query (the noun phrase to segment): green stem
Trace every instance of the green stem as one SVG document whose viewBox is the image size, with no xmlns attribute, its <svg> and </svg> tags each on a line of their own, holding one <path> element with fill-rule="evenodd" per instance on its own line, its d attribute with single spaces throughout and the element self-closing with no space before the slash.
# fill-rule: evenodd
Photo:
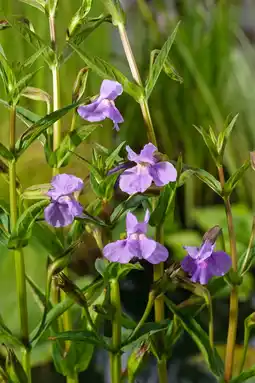
<svg viewBox="0 0 255 383">
<path fill-rule="evenodd" d="M 233 371 L 235 351 L 236 339 L 238 316 L 238 290 L 237 286 L 233 286 L 230 296 L 229 322 L 227 341 L 226 351 L 225 358 L 225 367 L 224 378 L 225 382 L 229 382 L 231 379 Z M 229 237 L 230 244 L 230 248 L 232 263 L 232 267 L 235 273 L 238 269 L 237 258 L 236 242 L 234 230 L 233 219 L 230 201 L 229 197 L 223 195 L 227 220 Z M 218 169 L 219 177 L 223 193 L 224 193 L 225 180 L 223 167 L 221 165 Z"/>
<path fill-rule="evenodd" d="M 125 54 L 133 77 L 137 84 L 143 87 L 143 85 L 139 71 L 136 62 L 130 43 L 127 34 L 124 24 L 119 24 L 118 27 L 119 32 Z M 157 142 L 152 121 L 147 101 L 143 96 L 139 102 L 142 113 L 146 128 L 148 140 L 156 146 L 157 146 Z"/>
<path fill-rule="evenodd" d="M 31 382 L 31 376 L 30 353 L 28 346 L 29 344 L 28 313 L 27 305 L 26 282 L 24 257 L 22 249 L 15 249 L 14 252 L 15 267 L 16 273 L 16 287 L 17 291 L 19 312 L 21 333 L 22 340 L 25 346 L 27 346 L 23 353 L 23 359 L 22 364 L 28 378 L 28 382 Z M 16 183 L 16 161 L 14 160 L 9 162 L 9 184 L 10 206 L 10 215 L 11 231 L 15 228 L 17 222 L 18 214 L 17 196 Z M 15 153 L 16 129 L 16 107 L 12 105 L 10 112 L 10 141 L 9 145 L 11 153 Z"/>
<path fill-rule="evenodd" d="M 57 62 L 51 67 L 52 77 L 53 102 L 53 111 L 60 109 L 60 87 L 59 70 L 59 66 Z M 53 128 L 53 151 L 57 150 L 60 145 L 61 141 L 61 120 L 59 119 L 54 123 Z M 49 25 L 51 44 L 52 48 L 56 53 L 56 32 L 55 19 L 55 15 L 50 14 L 49 19 Z M 53 175 L 55 175 L 59 173 L 59 169 L 54 167 L 53 171 Z"/>
<path fill-rule="evenodd" d="M 112 322 L 112 345 L 113 351 L 111 354 L 111 383 L 121 383 L 121 356 L 120 352 L 121 340 L 121 308 L 120 293 L 118 280 L 112 279 L 110 282 L 110 300 L 113 307 L 115 311 L 114 316 Z"/>
<path fill-rule="evenodd" d="M 73 377 L 67 377 L 66 380 L 67 383 L 79 383 L 79 380 L 77 375 Z"/>
<path fill-rule="evenodd" d="M 153 291 L 152 290 L 149 294 L 148 300 L 144 313 L 142 317 L 133 331 L 129 337 L 122 345 L 123 346 L 131 342 L 132 340 L 143 325 L 148 317 L 153 307 L 155 300 L 155 292 Z"/>
</svg>

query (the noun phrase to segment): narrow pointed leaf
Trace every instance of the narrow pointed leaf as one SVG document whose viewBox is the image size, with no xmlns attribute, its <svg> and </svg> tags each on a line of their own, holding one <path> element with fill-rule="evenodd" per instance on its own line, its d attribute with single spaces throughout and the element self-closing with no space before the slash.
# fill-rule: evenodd
<svg viewBox="0 0 255 383">
<path fill-rule="evenodd" d="M 105 162 L 105 169 L 109 170 L 113 167 L 114 163 L 118 161 L 120 158 L 119 159 L 119 154 L 124 146 L 125 146 L 126 142 L 127 141 L 123 141 L 117 148 L 113 150 L 107 158 Z"/>
<path fill-rule="evenodd" d="M 145 90 L 145 94 L 147 99 L 149 98 L 156 84 L 161 72 L 163 69 L 174 41 L 179 27 L 180 22 L 179 22 L 171 35 L 165 43 L 162 48 L 151 68 L 148 79 L 146 83 Z"/>
<path fill-rule="evenodd" d="M 245 173 L 250 167 L 250 159 L 247 159 L 242 166 L 233 174 L 231 176 L 227 181 L 225 184 L 224 191 L 229 195 L 231 194 L 237 185 L 238 183 L 243 177 Z"/>
<path fill-rule="evenodd" d="M 31 30 L 27 23 L 22 21 L 23 20 L 18 20 L 12 19 L 11 23 L 14 28 L 19 31 L 19 32 L 22 36 L 36 51 L 40 51 L 44 59 L 49 66 L 50 67 L 56 64 L 56 57 L 55 53 L 52 49 L 52 48 L 47 45 L 38 35 Z"/>
<path fill-rule="evenodd" d="M 75 34 L 80 27 L 86 19 L 87 14 L 90 12 L 92 4 L 92 0 L 82 0 L 82 3 L 80 7 L 72 18 L 67 31 L 67 35 L 70 37 Z"/>
<path fill-rule="evenodd" d="M 173 314 L 176 315 L 182 324 L 183 327 L 188 333 L 192 338 L 200 350 L 214 375 L 221 377 L 223 373 L 224 369 L 223 361 L 220 357 L 216 349 L 211 347 L 208 335 L 202 328 L 196 320 L 192 317 L 185 315 L 178 310 L 177 306 L 167 298 L 165 298 L 166 305 Z"/>
<path fill-rule="evenodd" d="M 46 304 L 46 298 L 44 293 L 42 290 L 32 278 L 26 274 L 26 279 L 31 290 L 33 294 L 35 301 L 42 312 L 43 312 Z M 52 308 L 51 303 L 50 305 L 48 302 L 50 310 Z"/>
<path fill-rule="evenodd" d="M 91 124 L 89 125 L 84 125 L 68 133 L 62 141 L 60 146 L 56 153 L 57 162 L 56 167 L 60 167 L 65 166 L 67 165 L 69 160 L 73 153 L 72 153 L 81 143 L 86 141 L 91 134 L 101 125 L 97 124 Z"/>
<path fill-rule="evenodd" d="M 219 181 L 212 175 L 206 171 L 202 169 L 194 168 L 192 168 L 193 174 L 203 182 L 206 184 L 219 195 L 221 196 L 222 192 L 221 189 L 221 185 Z"/>
<path fill-rule="evenodd" d="M 0 55 L 0 75 L 2 78 L 3 83 L 6 91 L 7 96 L 10 97 L 11 94 L 16 85 L 16 79 L 13 71 L 10 64 L 9 64 L 7 60 L 1 52 Z"/>
<path fill-rule="evenodd" d="M 32 234 L 32 229 L 34 225 L 36 220 L 42 213 L 44 209 L 50 202 L 43 200 L 36 203 L 28 208 L 19 218 L 12 232 L 8 243 L 8 247 L 12 249 L 26 246 Z"/>
<path fill-rule="evenodd" d="M 82 330 L 84 331 L 68 331 L 55 334 L 48 339 L 53 340 L 60 340 L 58 339 L 65 340 L 69 340 L 75 342 L 87 342 L 91 344 L 98 345 L 98 346 L 103 345 L 99 338 L 94 335 L 96 334 L 91 331 L 87 330 Z M 104 341 L 108 344 L 108 338 L 104 337 Z"/>
<path fill-rule="evenodd" d="M 78 46 L 96 29 L 104 22 L 111 22 L 111 18 L 107 15 L 102 15 L 100 16 L 92 19 L 88 19 L 86 23 L 82 28 L 80 32 L 72 36 L 71 37 L 69 41 L 77 46 Z M 59 61 L 61 65 L 65 63 L 71 56 L 74 52 L 70 45 L 67 42 L 64 47 L 63 52 L 59 57 Z"/>
<path fill-rule="evenodd" d="M 24 132 L 20 139 L 16 142 L 16 148 L 18 156 L 20 156 L 36 139 L 58 120 L 61 118 L 71 110 L 79 105 L 77 104 L 79 103 L 74 103 L 72 104 L 67 106 L 63 108 L 49 114 L 44 117 L 43 117 Z"/>
<path fill-rule="evenodd" d="M 99 57 L 95 57 L 91 56 L 84 52 L 80 50 L 77 46 L 70 42 L 70 46 L 74 49 L 85 63 L 96 73 L 101 77 L 105 79 L 115 80 L 120 83 L 123 87 L 124 91 L 134 98 L 137 101 L 139 101 L 143 95 L 143 91 L 141 87 L 131 82 L 116 68 Z"/>
<path fill-rule="evenodd" d="M 42 12 L 45 13 L 45 1 L 43 0 L 20 0 L 20 1 L 29 5 L 36 8 Z"/>
<path fill-rule="evenodd" d="M 134 195 L 130 197 L 125 201 L 120 204 L 116 207 L 111 215 L 110 220 L 112 224 L 114 224 L 129 210 L 131 210 L 138 207 L 138 206 L 142 204 L 142 202 L 147 200 L 149 197 L 145 195 Z"/>
<path fill-rule="evenodd" d="M 4 159 L 10 161 L 8 160 L 13 160 L 14 158 L 14 157 L 13 153 L 8 150 L 1 142 L 0 144 L 0 157 L 1 155 Z"/>
</svg>

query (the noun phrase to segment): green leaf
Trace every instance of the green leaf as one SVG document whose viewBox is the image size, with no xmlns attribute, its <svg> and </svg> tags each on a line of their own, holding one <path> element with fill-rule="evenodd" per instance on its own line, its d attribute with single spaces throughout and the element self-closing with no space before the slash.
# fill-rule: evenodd
<svg viewBox="0 0 255 383">
<path fill-rule="evenodd" d="M 75 303 L 73 299 L 68 297 L 56 305 L 54 305 L 52 309 L 48 312 L 42 328 L 40 323 L 33 331 L 30 337 L 32 340 L 32 344 L 33 348 L 34 348 L 42 336 L 45 332 L 56 320 L 58 318 L 66 311 Z M 101 304 L 101 297 L 105 297 L 104 284 L 103 280 L 95 282 L 94 281 L 90 284 L 85 286 L 82 290 L 87 300 L 89 306 L 93 305 L 96 301 L 97 304 L 99 299 Z M 94 312 L 94 316 L 98 314 Z M 91 319 L 95 320 L 95 316 Z"/>
<path fill-rule="evenodd" d="M 11 234 L 8 244 L 8 248 L 14 249 L 26 246 L 28 242 L 32 235 L 32 229 L 34 225 L 36 220 L 42 213 L 45 208 L 50 202 L 43 200 L 36 203 L 31 206 L 26 210 L 24 212 L 19 218 Z"/>
<path fill-rule="evenodd" d="M 193 174 L 203 182 L 206 184 L 219 195 L 221 196 L 222 192 L 221 189 L 221 185 L 219 181 L 212 175 L 206 171 L 202 169 L 196 168 L 192 168 Z"/>
<path fill-rule="evenodd" d="M 26 274 L 26 279 L 31 290 L 35 300 L 39 307 L 42 312 L 43 312 L 46 305 L 46 297 L 43 291 L 42 290 L 32 278 Z M 47 303 L 51 309 L 51 304 L 48 303 Z"/>
<path fill-rule="evenodd" d="M 43 0 L 20 0 L 20 1 L 29 5 L 36 8 L 42 12 L 45 13 L 45 1 Z"/>
<path fill-rule="evenodd" d="M 41 116 L 37 115 L 34 113 L 18 105 L 16 107 L 17 117 L 28 126 L 30 126 L 34 123 L 41 119 Z M 11 107 L 7 102 L 1 99 L 0 98 L 0 103 L 7 108 L 10 109 Z"/>
<path fill-rule="evenodd" d="M 114 225 L 123 215 L 123 214 L 129 210 L 134 209 L 141 205 L 143 203 L 142 202 L 146 201 L 149 197 L 145 195 L 133 195 L 130 197 L 125 201 L 120 204 L 116 207 L 111 215 L 110 220 L 110 222 Z"/>
<path fill-rule="evenodd" d="M 156 208 L 155 209 L 152 213 L 150 217 L 149 224 L 152 226 L 156 226 L 162 224 L 166 218 L 168 213 L 169 207 L 174 199 L 176 188 L 175 186 L 173 189 L 171 184 L 167 184 L 162 190 L 158 199 Z"/>
<path fill-rule="evenodd" d="M 8 150 L 1 142 L 0 144 L 0 156 L 2 156 L 5 160 L 10 161 L 14 159 L 14 157 L 13 153 Z"/>
<path fill-rule="evenodd" d="M 128 331 L 123 335 L 122 340 L 123 345 L 128 346 L 126 345 L 131 346 L 130 345 L 138 340 L 143 340 L 147 339 L 152 335 L 165 330 L 171 325 L 171 321 L 167 319 L 160 323 L 150 322 L 146 323 L 136 332 L 135 333 L 133 337 L 131 336 L 130 338 L 130 333 L 131 335 L 132 331 Z"/>
<path fill-rule="evenodd" d="M 212 130 L 210 134 L 209 134 L 206 132 L 204 128 L 193 125 L 195 128 L 201 135 L 202 136 L 205 143 L 217 167 L 218 166 L 220 165 L 220 159 L 219 154 L 217 150 L 216 143 L 214 143 L 212 134 L 213 132 Z"/>
<path fill-rule="evenodd" d="M 76 342 L 87 342 L 91 344 L 100 346 L 103 344 L 100 340 L 95 334 L 94 332 L 88 330 L 86 330 L 81 331 L 71 331 L 61 332 L 54 335 L 49 338 L 49 339 L 54 341 L 55 340 L 59 339 L 67 341 L 68 340 Z M 105 343 L 109 343 L 108 338 L 104 337 Z"/>
<path fill-rule="evenodd" d="M 123 147 L 125 146 L 126 142 L 127 141 L 123 141 L 117 148 L 113 150 L 107 158 L 105 162 L 105 168 L 107 171 L 111 169 L 116 161 L 118 161 L 119 157 L 119 154 Z"/>
<path fill-rule="evenodd" d="M 0 75 L 2 78 L 6 93 L 9 98 L 11 98 L 11 95 L 16 85 L 16 79 L 13 71 L 10 64 L 8 62 L 4 55 L 0 52 Z"/>
<path fill-rule="evenodd" d="M 128 359 L 128 363 L 127 367 L 128 373 L 128 382 L 131 383 L 135 383 L 135 379 L 141 368 L 144 362 L 146 357 L 148 356 L 150 347 L 149 343 L 145 341 L 146 342 L 143 342 L 133 350 L 131 354 Z"/>
<path fill-rule="evenodd" d="M 102 15 L 96 18 L 88 19 L 86 23 L 82 28 L 82 29 L 79 33 L 74 35 L 70 38 L 69 42 L 71 42 L 75 45 L 78 46 L 96 29 L 104 22 L 111 22 L 111 18 L 107 15 Z M 64 46 L 63 53 L 59 56 L 59 61 L 61 65 L 63 64 L 70 58 L 74 51 L 73 50 L 68 43 Z"/>
<path fill-rule="evenodd" d="M 31 80 L 37 73 L 43 67 L 39 68 L 33 72 L 30 73 L 26 75 L 20 80 L 17 83 L 11 94 L 14 104 L 15 104 L 18 102 L 21 95 L 24 90 L 29 84 Z"/>
<path fill-rule="evenodd" d="M 239 114 L 236 114 L 232 119 L 230 122 L 228 118 L 224 128 L 222 132 L 219 134 L 217 144 L 217 149 L 220 155 L 223 156 L 224 154 L 225 148 L 228 140 L 236 123 Z"/>
<path fill-rule="evenodd" d="M 183 79 L 176 70 L 172 64 L 170 59 L 168 58 L 167 58 L 163 67 L 163 70 L 168 77 L 175 81 L 180 82 L 178 83 L 183 83 Z M 160 50 L 156 49 L 151 52 L 151 62 L 153 65 L 155 58 L 160 52 Z"/>
<path fill-rule="evenodd" d="M 232 174 L 225 184 L 224 189 L 228 196 L 229 195 L 233 192 L 239 181 L 241 180 L 245 173 L 250 167 L 250 159 L 249 159 L 244 162 L 244 163 L 240 168 L 236 170 L 236 172 Z"/>
<path fill-rule="evenodd" d="M 2 323 L 0 323 L 0 342 L 3 343 L 8 346 L 19 349 L 24 347 L 24 346 L 20 340 L 12 334 L 8 328 L 4 325 L 4 327 Z M 2 321 L 2 318 L 1 319 Z"/>
<path fill-rule="evenodd" d="M 14 28 L 19 31 L 19 32 L 22 36 L 36 51 L 40 51 L 42 55 L 42 56 L 49 67 L 51 67 L 56 64 L 56 55 L 52 48 L 47 45 L 36 33 L 30 29 L 30 27 L 27 22 L 22 19 L 17 20 L 13 19 L 11 23 Z"/>
<path fill-rule="evenodd" d="M 22 194 L 22 198 L 25 199 L 30 199 L 35 200 L 40 199 L 38 200 L 44 199 L 45 201 L 45 199 L 49 200 L 49 198 L 46 193 L 48 192 L 51 187 L 51 184 L 41 184 L 37 185 L 33 185 L 32 187 L 26 188 Z"/>
<path fill-rule="evenodd" d="M 11 379 L 14 383 L 28 383 L 28 379 L 26 374 L 22 366 L 17 357 L 12 349 L 8 348 L 7 351 L 6 364 L 6 368 L 7 372 Z"/>
<path fill-rule="evenodd" d="M 107 282 L 111 279 L 121 279 L 125 278 L 128 274 L 130 272 L 134 270 L 139 270 L 139 271 L 143 270 L 143 268 L 139 263 L 133 264 L 130 263 L 126 264 L 121 264 L 117 262 L 108 263 L 106 260 L 102 258 L 103 259 L 97 259 L 95 263 L 95 266 L 97 270 L 103 277 Z"/>
<path fill-rule="evenodd" d="M 16 143 L 16 147 L 17 155 L 20 156 L 34 141 L 52 125 L 58 120 L 68 113 L 69 111 L 78 106 L 78 103 L 73 103 L 63 108 L 49 114 L 41 118 L 40 120 L 35 123 L 24 132 L 20 138 Z"/>
<path fill-rule="evenodd" d="M 123 87 L 124 91 L 134 98 L 135 100 L 139 102 L 143 95 L 143 91 L 141 87 L 131 82 L 116 68 L 102 59 L 98 57 L 94 57 L 87 54 L 82 51 L 73 43 L 69 42 L 70 46 L 74 49 L 85 63 L 89 67 L 103 79 L 107 79 L 114 80 L 120 83 Z"/>
<path fill-rule="evenodd" d="M 89 12 L 90 12 L 92 4 L 92 0 L 82 0 L 82 3 L 80 7 L 77 11 L 72 18 L 68 28 L 67 31 L 67 35 L 70 37 L 75 34 L 82 24 L 86 21 L 86 17 Z"/>
<path fill-rule="evenodd" d="M 172 33 L 163 46 L 161 50 L 151 68 L 148 79 L 146 83 L 145 90 L 145 95 L 147 99 L 149 98 L 156 84 L 162 70 L 163 69 L 174 41 L 180 24 L 180 22 L 179 22 Z"/>
<path fill-rule="evenodd" d="M 84 94 L 84 93 L 86 89 L 87 82 L 89 70 L 87 67 L 85 67 L 80 70 L 78 74 L 73 87 L 72 96 L 72 102 L 76 102 L 80 100 Z"/>
<path fill-rule="evenodd" d="M 179 310 L 175 304 L 165 297 L 165 301 L 167 306 L 172 313 L 181 321 L 183 327 L 188 333 L 192 338 L 200 350 L 214 375 L 221 377 L 224 371 L 224 367 L 223 362 L 218 353 L 216 349 L 211 347 L 208 335 L 202 328 L 194 318 L 184 314 Z"/>
<path fill-rule="evenodd" d="M 46 92 L 43 90 L 39 88 L 31 87 L 27 87 L 22 91 L 21 95 L 24 97 L 37 101 L 42 101 L 46 103 L 47 104 L 47 108 L 50 109 L 51 100 L 51 96 Z M 35 120 L 34 122 L 36 122 Z"/>
<path fill-rule="evenodd" d="M 101 126 L 102 125 L 96 124 L 90 124 L 88 125 L 84 125 L 70 132 L 65 136 L 60 145 L 59 149 L 55 152 L 57 161 L 56 166 L 57 168 L 67 165 L 69 160 L 73 153 L 72 152 L 94 132 L 97 128 Z"/>
<path fill-rule="evenodd" d="M 232 379 L 231 379 L 230 383 L 242 383 L 247 381 L 251 378 L 255 376 L 255 367 L 252 367 L 252 368 L 248 370 L 243 372 L 238 376 Z"/>
</svg>

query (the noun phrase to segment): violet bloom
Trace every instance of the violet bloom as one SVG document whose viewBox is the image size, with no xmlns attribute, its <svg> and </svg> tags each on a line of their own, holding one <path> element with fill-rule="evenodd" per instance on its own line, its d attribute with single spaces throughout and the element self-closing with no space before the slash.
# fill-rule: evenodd
<svg viewBox="0 0 255 383">
<path fill-rule="evenodd" d="M 67 174 L 60 174 L 52 178 L 51 184 L 51 189 L 47 193 L 48 196 L 51 197 L 51 202 L 44 211 L 45 220 L 51 225 L 55 227 L 63 227 L 68 225 L 72 223 L 75 217 L 81 216 L 83 212 L 83 208 L 81 204 L 76 200 L 73 194 L 81 190 L 84 186 L 83 181 L 79 178 L 75 176 Z"/>
<path fill-rule="evenodd" d="M 125 264 L 129 262 L 132 258 L 144 259 L 153 264 L 157 264 L 165 261 L 168 257 L 168 250 L 164 246 L 157 242 L 151 239 L 147 238 L 146 234 L 149 218 L 149 211 L 147 210 L 143 222 L 138 222 L 137 218 L 133 214 L 129 212 L 126 217 L 126 222 L 127 238 L 124 240 L 118 240 L 105 246 L 103 250 L 103 254 L 105 258 L 112 262 L 117 262 Z"/>
<path fill-rule="evenodd" d="M 108 118 L 112 120 L 114 124 L 114 128 L 119 132 L 119 128 L 118 124 L 124 122 L 124 120 L 118 109 L 116 107 L 114 101 L 118 96 L 122 94 L 123 88 L 121 84 L 115 81 L 107 80 L 103 80 L 100 90 L 100 94 L 98 98 L 90 104 L 78 107 L 78 114 L 84 119 L 88 121 L 93 122 L 102 121 Z"/>
<path fill-rule="evenodd" d="M 222 251 L 214 251 L 215 243 L 205 240 L 200 247 L 196 247 L 186 246 L 183 248 L 189 253 L 183 260 L 181 264 L 182 268 L 186 272 L 191 276 L 191 280 L 196 283 L 196 282 L 203 285 L 208 283 L 209 279 L 215 276 L 223 276 L 228 272 L 231 267 L 231 259 L 228 254 Z"/>
<path fill-rule="evenodd" d="M 137 154 L 128 146 L 126 148 L 128 155 L 129 160 L 136 163 L 137 165 L 128 170 L 124 171 L 120 177 L 119 185 L 121 190 L 131 195 L 135 193 L 141 192 L 142 193 L 151 186 L 153 181 L 157 186 L 163 186 L 171 182 L 176 181 L 177 175 L 177 171 L 171 163 L 167 162 L 158 162 L 156 156 L 155 158 L 154 153 L 158 149 L 151 143 L 146 144 L 139 154 Z"/>
</svg>

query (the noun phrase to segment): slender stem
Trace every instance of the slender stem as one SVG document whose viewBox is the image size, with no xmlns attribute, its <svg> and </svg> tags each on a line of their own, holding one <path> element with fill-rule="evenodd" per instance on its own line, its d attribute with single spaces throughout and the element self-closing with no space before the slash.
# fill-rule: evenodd
<svg viewBox="0 0 255 383">
<path fill-rule="evenodd" d="M 118 280 L 112 279 L 110 282 L 110 297 L 111 303 L 114 308 L 115 312 L 112 322 L 112 345 L 114 352 L 111 353 L 111 383 L 121 383 L 121 356 L 120 352 L 121 340 L 121 308 L 120 293 Z"/>
<path fill-rule="evenodd" d="M 24 257 L 22 249 L 15 249 L 14 253 L 16 276 L 16 287 L 17 291 L 19 312 L 21 332 L 22 340 L 26 347 L 29 343 L 28 313 L 27 304 L 26 282 L 25 273 L 25 268 Z M 9 161 L 9 184 L 10 206 L 10 216 L 11 230 L 14 229 L 17 222 L 18 214 L 17 196 L 16 183 L 16 160 Z M 15 152 L 16 130 L 16 107 L 12 106 L 10 113 L 10 141 L 9 143 L 10 151 L 14 153 Z M 23 367 L 26 373 L 28 378 L 28 382 L 31 382 L 31 373 L 30 356 L 30 352 L 28 348 L 26 348 L 23 353 Z"/>
<path fill-rule="evenodd" d="M 51 67 L 52 77 L 53 100 L 53 111 L 60 109 L 60 89 L 59 68 L 58 63 L 56 63 Z M 53 151 L 57 150 L 60 145 L 61 141 L 61 120 L 59 119 L 54 123 L 53 128 Z M 55 19 L 55 15 L 50 14 L 49 19 L 49 25 L 51 44 L 52 48 L 56 53 L 56 32 Z M 59 173 L 59 169 L 55 168 L 53 170 L 53 174 L 55 175 Z"/>
<path fill-rule="evenodd" d="M 131 46 L 129 41 L 125 27 L 123 24 L 119 24 L 118 27 L 119 32 L 123 47 L 132 75 L 134 79 L 138 85 L 143 86 L 141 78 Z M 152 121 L 147 101 L 143 97 L 139 102 L 143 117 L 146 127 L 147 132 L 148 140 L 156 146 L 157 146 L 157 142 Z"/>
<path fill-rule="evenodd" d="M 237 328 L 238 318 L 238 290 L 237 286 L 233 286 L 230 296 L 229 322 L 227 341 L 225 360 L 225 367 L 224 378 L 225 382 L 229 382 L 231 379 L 233 371 L 235 351 L 236 339 Z M 236 242 L 234 230 L 233 219 L 230 201 L 229 196 L 224 196 L 224 190 L 225 182 L 224 171 L 222 165 L 218 169 L 219 177 L 223 193 L 223 197 L 224 201 L 228 227 L 232 265 L 233 270 L 237 273 L 237 257 Z"/>
<path fill-rule="evenodd" d="M 75 130 L 76 123 L 76 119 L 77 115 L 76 111 L 74 110 L 72 117 L 71 125 L 70 130 L 71 131 Z"/>
<path fill-rule="evenodd" d="M 153 307 L 155 300 L 155 292 L 153 291 L 152 290 L 149 294 L 148 301 L 144 312 L 142 317 L 133 331 L 127 340 L 123 343 L 122 342 L 122 346 L 131 342 L 131 341 L 135 336 L 139 330 L 143 325 L 148 317 Z"/>
</svg>

